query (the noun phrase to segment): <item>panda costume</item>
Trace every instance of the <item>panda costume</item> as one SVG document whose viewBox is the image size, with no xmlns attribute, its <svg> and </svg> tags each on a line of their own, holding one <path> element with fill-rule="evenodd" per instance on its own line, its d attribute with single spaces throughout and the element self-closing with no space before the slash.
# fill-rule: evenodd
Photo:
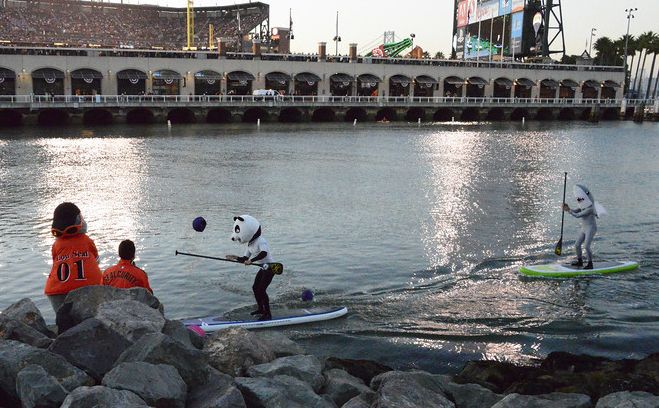
<svg viewBox="0 0 659 408">
<path fill-rule="evenodd" d="M 243 257 L 233 256 L 227 256 L 247 265 L 258 262 L 263 264 L 256 276 L 252 287 L 258 307 L 251 315 L 260 315 L 259 320 L 269 320 L 272 318 L 269 304 L 269 298 L 266 291 L 273 278 L 274 274 L 268 264 L 274 262 L 267 242 L 263 236 L 261 226 L 258 220 L 251 216 L 247 215 L 242 215 L 234 218 L 233 232 L 231 236 L 232 241 L 247 245 L 246 251 Z"/>
<path fill-rule="evenodd" d="M 563 206 L 564 211 L 568 212 L 574 217 L 580 219 L 582 228 L 575 244 L 577 259 L 571 264 L 574 266 L 583 266 L 582 245 L 585 241 L 586 254 L 588 259 L 586 266 L 582 269 L 593 269 L 591 246 L 594 237 L 597 231 L 597 226 L 596 219 L 601 215 L 605 215 L 607 210 L 594 200 L 594 196 L 586 186 L 577 183 L 574 187 L 574 195 L 577 201 L 579 209 L 571 209 L 565 202 Z"/>
</svg>

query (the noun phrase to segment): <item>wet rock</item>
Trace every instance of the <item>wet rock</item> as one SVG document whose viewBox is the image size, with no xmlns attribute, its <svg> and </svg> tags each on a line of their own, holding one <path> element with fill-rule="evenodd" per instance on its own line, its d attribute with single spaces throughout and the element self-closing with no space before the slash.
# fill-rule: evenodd
<svg viewBox="0 0 659 408">
<path fill-rule="evenodd" d="M 233 377 L 220 372 L 216 369 L 210 368 L 209 378 L 207 382 L 190 390 L 186 404 L 186 408 L 247 408 L 243 396 L 236 386 Z"/>
<path fill-rule="evenodd" d="M 343 408 L 369 408 L 373 407 L 376 400 L 376 395 L 373 391 L 369 393 L 365 393 L 351 399 L 340 407 Z"/>
<path fill-rule="evenodd" d="M 28 365 L 19 372 L 16 379 L 16 391 L 21 402 L 23 408 L 55 408 L 60 407 L 68 392 L 53 376 L 49 375 L 43 367 L 36 365 Z"/>
<path fill-rule="evenodd" d="M 659 407 L 659 397 L 650 393 L 637 391 L 633 392 L 624 391 L 607 395 L 599 400 L 597 403 L 596 408 L 655 408 Z"/>
<path fill-rule="evenodd" d="M 344 370 L 353 376 L 361 379 L 366 384 L 370 384 L 372 378 L 383 373 L 394 370 L 392 368 L 374 361 L 357 359 L 341 359 L 333 357 L 325 359 L 325 368 L 330 369 L 335 368 Z"/>
<path fill-rule="evenodd" d="M 158 333 L 162 331 L 165 323 L 165 318 L 160 312 L 140 302 L 129 299 L 109 301 L 99 305 L 95 318 L 102 322 L 108 327 L 119 333 L 133 343 L 146 333 Z"/>
<path fill-rule="evenodd" d="M 173 366 L 162 364 L 155 365 L 143 362 L 120 363 L 106 374 L 102 381 L 102 385 L 110 388 L 130 391 L 142 398 L 148 405 L 158 408 L 184 408 L 186 399 L 187 387 L 177 370 Z"/>
<path fill-rule="evenodd" d="M 48 348 L 52 341 L 52 339 L 48 337 L 41 332 L 26 324 L 19 320 L 14 319 L 0 314 L 0 339 L 14 340 L 40 348 Z"/>
<path fill-rule="evenodd" d="M 147 362 L 153 364 L 165 364 L 170 365 L 176 368 L 188 387 L 191 388 L 205 383 L 209 374 L 208 360 L 202 351 L 189 348 L 181 343 L 162 333 L 151 333 L 143 336 L 134 344 L 127 349 L 117 360 L 116 364 L 127 362 Z"/>
<path fill-rule="evenodd" d="M 95 381 L 82 370 L 74 366 L 68 362 L 61 356 L 52 352 L 11 340 L 0 340 L 0 387 L 5 395 L 9 398 L 14 399 L 18 398 L 16 390 L 16 379 L 19 372 L 29 365 L 33 364 L 40 366 L 68 391 L 83 385 L 92 385 Z"/>
<path fill-rule="evenodd" d="M 308 383 L 299 380 L 293 377 L 283 375 L 270 378 L 266 377 L 249 378 L 247 377 L 239 377 L 235 378 L 236 383 L 243 396 L 248 407 L 273 408 L 334 408 L 337 406 L 330 400 L 317 395 Z"/>
<path fill-rule="evenodd" d="M 256 333 L 259 339 L 261 340 L 273 351 L 275 358 L 297 355 L 301 355 L 306 354 L 303 348 L 283 334 L 276 331 L 262 331 Z"/>
<path fill-rule="evenodd" d="M 84 408 L 115 407 L 127 408 L 148 407 L 148 405 L 138 396 L 130 391 L 113 389 L 102 386 L 95 386 L 91 387 L 81 387 L 77 388 L 66 397 L 60 408 Z"/>
<path fill-rule="evenodd" d="M 204 338 L 187 329 L 181 321 L 173 320 L 166 320 L 161 332 L 191 348 L 203 349 L 204 342 Z"/>
<path fill-rule="evenodd" d="M 581 394 L 559 393 L 555 393 L 540 395 L 522 395 L 513 393 L 505 397 L 491 408 L 517 408 L 521 407 L 536 408 L 588 408 L 593 407 L 589 396 Z"/>
<path fill-rule="evenodd" d="M 327 395 L 336 405 L 340 407 L 353 398 L 361 394 L 373 394 L 373 391 L 360 379 L 351 375 L 345 371 L 340 369 L 331 369 L 324 372 L 325 383 L 320 393 Z"/>
<path fill-rule="evenodd" d="M 634 368 L 634 373 L 646 376 L 652 379 L 655 383 L 659 384 L 659 353 L 655 353 L 637 362 Z M 659 394 L 659 388 L 658 390 L 650 391 L 656 394 Z"/>
<path fill-rule="evenodd" d="M 152 308 L 157 310 L 164 315 L 164 310 L 163 306 L 156 297 L 146 290 L 142 288 L 121 289 L 108 286 L 95 285 L 79 288 L 69 292 L 63 304 L 57 312 L 56 322 L 60 332 L 63 332 L 87 319 L 95 316 L 100 305 L 108 301 L 125 300 L 134 300 L 143 303 Z"/>
<path fill-rule="evenodd" d="M 17 320 L 29 326 L 50 338 L 54 338 L 55 334 L 48 328 L 42 316 L 40 311 L 32 301 L 30 298 L 25 298 L 5 309 L 0 315 Z"/>
<path fill-rule="evenodd" d="M 121 354 L 133 344 L 120 334 L 95 318 L 91 318 L 59 335 L 48 350 L 60 355 L 75 366 L 83 369 L 97 381 L 101 380 L 106 373 L 110 371 Z"/>
<path fill-rule="evenodd" d="M 444 393 L 443 388 L 443 380 L 442 376 L 434 375 L 421 371 L 411 371 L 407 372 L 395 371 L 391 371 L 374 377 L 371 383 L 371 388 L 376 391 L 376 394 L 374 406 L 385 408 L 396 408 L 400 407 L 413 408 L 424 408 L 428 407 L 443 408 L 455 408 L 454 403 L 450 401 Z"/>
<path fill-rule="evenodd" d="M 309 384 L 316 393 L 319 392 L 324 383 L 324 378 L 322 374 L 323 367 L 321 362 L 317 357 L 309 355 L 298 355 L 278 358 L 269 363 L 261 364 L 250 367 L 247 371 L 248 377 L 273 377 L 281 375 L 286 375 L 296 378 Z"/>
<path fill-rule="evenodd" d="M 274 352 L 269 348 L 267 344 L 258 338 L 257 335 L 242 328 L 234 328 L 236 329 L 222 330 L 215 333 L 206 339 L 203 351 L 207 354 L 210 365 L 222 372 L 234 376 L 244 376 L 247 369 L 251 366 L 270 362 L 275 359 Z"/>
<path fill-rule="evenodd" d="M 497 393 L 504 393 L 513 383 L 524 382 L 534 378 L 538 375 L 538 369 L 534 367 L 516 366 L 512 363 L 493 361 L 469 361 L 460 373 L 453 378 L 455 382 L 461 384 L 478 384 Z"/>
<path fill-rule="evenodd" d="M 448 381 L 447 380 L 444 387 L 445 393 L 455 404 L 459 408 L 472 408 L 491 407 L 503 399 L 505 395 L 497 394 L 488 389 L 477 384 L 458 384 Z"/>
</svg>

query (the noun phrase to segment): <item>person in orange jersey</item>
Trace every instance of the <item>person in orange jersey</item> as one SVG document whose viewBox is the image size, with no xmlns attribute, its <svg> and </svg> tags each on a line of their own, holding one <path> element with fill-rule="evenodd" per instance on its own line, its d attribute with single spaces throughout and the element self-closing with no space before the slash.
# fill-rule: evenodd
<svg viewBox="0 0 659 408">
<path fill-rule="evenodd" d="M 103 285 L 121 288 L 141 287 L 147 289 L 150 293 L 154 293 L 149 284 L 147 273 L 141 269 L 135 266 L 134 261 L 136 251 L 134 243 L 130 240 L 123 240 L 119 246 L 119 255 L 121 259 L 119 263 L 107 269 L 103 274 Z"/>
<path fill-rule="evenodd" d="M 56 207 L 53 217 L 51 232 L 55 238 L 51 251 L 53 263 L 50 273 L 47 279 L 44 292 L 47 296 L 55 312 L 56 312 L 63 303 L 66 296 L 69 292 L 80 287 L 92 285 L 102 285 L 102 274 L 98 265 L 98 252 L 93 240 L 86 235 L 87 226 L 78 207 L 74 203 L 64 202 Z"/>
</svg>

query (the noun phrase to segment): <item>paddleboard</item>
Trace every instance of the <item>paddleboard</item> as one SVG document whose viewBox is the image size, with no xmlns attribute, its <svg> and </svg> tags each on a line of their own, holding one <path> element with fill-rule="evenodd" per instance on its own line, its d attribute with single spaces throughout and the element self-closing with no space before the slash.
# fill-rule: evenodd
<svg viewBox="0 0 659 408">
<path fill-rule="evenodd" d="M 294 309 L 272 310 L 272 320 L 262 321 L 247 318 L 243 320 L 239 319 L 227 319 L 222 316 L 213 316 L 195 319 L 183 320 L 184 325 L 195 332 L 199 332 L 200 329 L 207 333 L 234 327 L 240 327 L 248 329 L 256 329 L 273 327 L 294 325 L 335 319 L 345 315 L 349 310 L 345 307 L 340 307 L 328 308 L 318 307 L 314 308 Z"/>
<path fill-rule="evenodd" d="M 630 261 L 613 261 L 609 262 L 594 262 L 592 270 L 586 270 L 581 267 L 573 266 L 568 263 L 557 263 L 523 266 L 519 269 L 521 273 L 528 276 L 554 278 L 567 278 L 583 276 L 611 274 L 634 270 L 638 268 L 638 263 Z"/>
</svg>

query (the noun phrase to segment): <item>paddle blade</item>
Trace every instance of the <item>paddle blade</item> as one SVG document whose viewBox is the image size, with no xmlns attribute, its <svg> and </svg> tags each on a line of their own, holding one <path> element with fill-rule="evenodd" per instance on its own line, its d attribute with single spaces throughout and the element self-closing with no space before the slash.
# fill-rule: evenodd
<svg viewBox="0 0 659 408">
<path fill-rule="evenodd" d="M 560 256 L 562 252 L 562 237 L 558 242 L 555 247 L 555 251 L 554 251 L 556 255 Z"/>
<path fill-rule="evenodd" d="M 279 263 L 270 263 L 269 266 L 271 271 L 276 275 L 281 275 L 283 272 L 283 264 Z"/>
</svg>

